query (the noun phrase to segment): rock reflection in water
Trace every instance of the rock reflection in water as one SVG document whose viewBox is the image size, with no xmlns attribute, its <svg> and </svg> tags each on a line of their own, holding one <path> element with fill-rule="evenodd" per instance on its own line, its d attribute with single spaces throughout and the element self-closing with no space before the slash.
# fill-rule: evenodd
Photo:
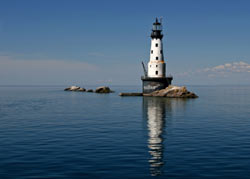
<svg viewBox="0 0 250 179">
<path fill-rule="evenodd" d="M 164 152 L 163 140 L 164 140 L 163 134 L 165 127 L 165 122 L 170 122 L 172 113 L 178 105 L 180 107 L 185 107 L 185 100 L 175 99 L 162 98 L 154 97 L 144 97 L 143 100 L 143 114 L 146 115 L 148 132 L 148 145 L 150 156 L 149 162 L 151 175 L 154 176 L 161 175 L 164 162 L 163 156 Z"/>
</svg>

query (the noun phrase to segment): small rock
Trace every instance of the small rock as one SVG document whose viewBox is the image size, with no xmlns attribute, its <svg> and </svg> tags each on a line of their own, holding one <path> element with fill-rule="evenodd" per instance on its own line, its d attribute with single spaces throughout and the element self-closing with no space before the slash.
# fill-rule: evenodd
<svg viewBox="0 0 250 179">
<path fill-rule="evenodd" d="M 85 90 L 87 89 L 76 86 L 70 86 L 72 87 L 65 88 L 64 91 L 77 91 L 82 92 L 87 91 Z"/>
<path fill-rule="evenodd" d="M 77 91 L 83 92 L 87 90 L 83 88 L 79 88 Z"/>
<path fill-rule="evenodd" d="M 101 87 L 96 88 L 95 92 L 98 93 L 111 93 L 114 91 L 111 91 L 109 87 L 105 86 L 101 86 Z"/>
</svg>

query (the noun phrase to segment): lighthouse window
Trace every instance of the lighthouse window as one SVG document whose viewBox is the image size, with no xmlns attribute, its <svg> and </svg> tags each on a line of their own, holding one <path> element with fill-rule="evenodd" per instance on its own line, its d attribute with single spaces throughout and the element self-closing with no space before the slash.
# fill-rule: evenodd
<svg viewBox="0 0 250 179">
<path fill-rule="evenodd" d="M 158 67 L 158 65 L 155 66 Z"/>
<path fill-rule="evenodd" d="M 155 46 L 158 47 L 158 43 L 156 43 Z"/>
<path fill-rule="evenodd" d="M 160 50 L 161 55 L 162 54 L 162 50 Z"/>
<path fill-rule="evenodd" d="M 151 50 L 151 54 L 153 54 L 153 50 Z"/>
<path fill-rule="evenodd" d="M 158 75 L 158 71 L 156 71 L 155 74 Z"/>
<path fill-rule="evenodd" d="M 158 60 L 158 57 L 156 57 L 156 60 Z"/>
</svg>

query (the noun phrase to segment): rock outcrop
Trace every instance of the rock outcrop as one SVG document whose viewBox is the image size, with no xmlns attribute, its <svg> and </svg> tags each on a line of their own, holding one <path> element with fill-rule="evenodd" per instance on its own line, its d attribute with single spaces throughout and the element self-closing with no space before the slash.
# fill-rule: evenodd
<svg viewBox="0 0 250 179">
<path fill-rule="evenodd" d="M 112 91 L 109 87 L 105 86 L 102 86 L 97 88 L 96 88 L 95 92 L 98 93 L 111 93 L 115 91 Z"/>
<path fill-rule="evenodd" d="M 161 90 L 155 91 L 151 93 L 147 94 L 143 94 L 143 96 L 156 96 L 161 97 L 178 98 L 197 98 L 198 96 L 194 93 L 187 90 L 185 86 L 181 87 L 171 85 L 166 88 Z"/>
<path fill-rule="evenodd" d="M 96 90 L 91 89 L 85 90 L 87 89 L 76 86 L 71 86 L 69 87 L 64 89 L 64 91 L 69 91 L 84 92 L 88 92 L 103 93 L 111 93 L 115 91 L 112 91 L 109 87 L 105 86 L 103 86 L 96 88 Z"/>
<path fill-rule="evenodd" d="M 72 91 L 85 92 L 86 90 L 87 89 L 76 86 L 70 86 L 72 87 L 65 88 L 64 91 Z"/>
</svg>

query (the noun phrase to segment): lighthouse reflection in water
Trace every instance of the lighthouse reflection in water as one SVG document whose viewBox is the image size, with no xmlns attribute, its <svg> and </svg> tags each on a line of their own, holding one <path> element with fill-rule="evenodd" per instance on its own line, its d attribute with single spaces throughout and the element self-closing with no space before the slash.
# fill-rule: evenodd
<svg viewBox="0 0 250 179">
<path fill-rule="evenodd" d="M 164 144 L 163 144 L 166 134 L 166 128 L 165 130 L 166 125 L 171 125 L 171 116 L 173 111 L 175 107 L 180 105 L 183 107 L 185 104 L 185 100 L 180 100 L 163 98 L 151 97 L 144 97 L 143 100 L 143 109 L 144 119 L 146 118 L 147 122 L 148 134 L 148 147 L 150 156 L 149 160 L 150 170 L 151 175 L 154 176 L 161 175 L 163 170 L 164 160 Z"/>
</svg>

